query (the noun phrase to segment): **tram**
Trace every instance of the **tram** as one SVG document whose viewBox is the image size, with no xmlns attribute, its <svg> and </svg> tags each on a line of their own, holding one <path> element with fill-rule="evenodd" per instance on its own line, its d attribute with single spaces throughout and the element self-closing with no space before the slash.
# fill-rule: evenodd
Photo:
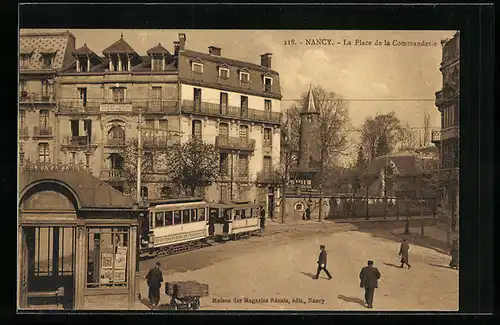
<svg viewBox="0 0 500 325">
<path fill-rule="evenodd" d="M 254 234 L 262 231 L 260 216 L 260 205 L 253 203 L 233 203 L 229 204 L 209 204 L 210 225 L 213 223 L 213 237 L 215 241 L 236 240 L 243 238 L 249 238 Z"/>
</svg>

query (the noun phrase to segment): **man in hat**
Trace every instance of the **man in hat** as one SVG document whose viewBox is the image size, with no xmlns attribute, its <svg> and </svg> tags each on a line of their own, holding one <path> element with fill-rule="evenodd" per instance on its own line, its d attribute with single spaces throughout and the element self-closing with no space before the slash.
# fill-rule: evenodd
<svg viewBox="0 0 500 325">
<path fill-rule="evenodd" d="M 409 268 L 410 270 L 411 266 L 409 263 L 409 245 L 405 237 L 404 239 L 403 237 L 402 242 L 400 248 L 399 255 L 401 258 L 401 266 L 399 267 L 403 268 L 405 263 L 408 267 L 408 270 Z"/>
<path fill-rule="evenodd" d="M 152 309 L 158 309 L 158 305 L 160 300 L 160 292 L 161 284 L 163 281 L 162 272 L 159 267 L 161 266 L 160 262 L 156 262 L 155 268 L 150 269 L 146 276 L 147 284 L 149 288 L 149 297 Z"/>
<path fill-rule="evenodd" d="M 320 273 L 323 269 L 329 278 L 329 281 L 332 277 L 331 274 L 329 272 L 326 267 L 327 261 L 327 253 L 325 247 L 325 245 L 320 245 L 320 251 L 321 249 L 318 259 L 318 266 L 316 275 L 312 278 L 314 279 L 318 279 Z"/>
<path fill-rule="evenodd" d="M 311 211 L 309 205 L 308 205 L 305 211 L 305 220 L 310 221 Z"/>
<path fill-rule="evenodd" d="M 374 292 L 377 287 L 378 289 L 378 281 L 381 275 L 378 269 L 373 266 L 373 261 L 369 260 L 366 266 L 362 268 L 359 276 L 360 278 L 360 287 L 365 289 L 365 301 L 368 308 L 373 308 L 373 302 Z"/>
<path fill-rule="evenodd" d="M 261 232 L 263 232 L 265 228 L 265 216 L 266 212 L 264 208 L 265 207 L 261 205 L 260 208 L 260 228 Z"/>
</svg>

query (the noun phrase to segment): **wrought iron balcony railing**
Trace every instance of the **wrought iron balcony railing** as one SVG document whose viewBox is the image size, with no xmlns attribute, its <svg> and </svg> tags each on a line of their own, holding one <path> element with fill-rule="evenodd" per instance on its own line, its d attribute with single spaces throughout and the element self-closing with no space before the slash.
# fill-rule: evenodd
<svg viewBox="0 0 500 325">
<path fill-rule="evenodd" d="M 53 93 L 37 92 L 31 92 L 21 91 L 19 99 L 20 104 L 21 103 L 53 103 L 54 101 L 54 95 Z"/>
<path fill-rule="evenodd" d="M 106 143 L 106 145 L 111 146 L 124 146 L 126 143 L 124 138 L 107 138 Z"/>
<path fill-rule="evenodd" d="M 164 147 L 168 146 L 170 138 L 170 136 L 166 135 L 145 135 L 142 140 L 145 147 Z"/>
<path fill-rule="evenodd" d="M 52 137 L 53 135 L 53 133 L 52 126 L 35 126 L 34 129 L 33 136 L 42 137 Z"/>
<path fill-rule="evenodd" d="M 95 138 L 90 138 L 87 136 L 68 136 L 63 138 L 61 146 L 76 146 L 74 147 L 96 145 L 96 143 Z"/>
<path fill-rule="evenodd" d="M 64 101 L 58 103 L 58 112 L 63 113 L 95 113 L 99 112 L 100 107 L 100 103 L 96 102 L 71 101 Z"/>
<path fill-rule="evenodd" d="M 434 143 L 441 141 L 441 131 L 432 131 L 431 134 L 431 142 Z"/>
<path fill-rule="evenodd" d="M 265 111 L 242 107 L 231 106 L 191 100 L 183 100 L 181 106 L 181 111 L 184 113 L 191 113 L 215 116 L 220 116 L 253 120 L 258 121 L 269 122 L 278 124 L 281 123 L 281 113 Z"/>
<path fill-rule="evenodd" d="M 217 148 L 226 149 L 240 150 L 249 151 L 255 151 L 255 139 L 252 139 L 236 137 L 222 136 L 220 135 L 216 137 L 215 145 Z"/>
<path fill-rule="evenodd" d="M 178 100 L 172 100 L 152 99 L 154 100 L 140 101 L 134 101 L 133 104 L 135 106 L 143 112 L 150 113 L 178 113 Z"/>
</svg>

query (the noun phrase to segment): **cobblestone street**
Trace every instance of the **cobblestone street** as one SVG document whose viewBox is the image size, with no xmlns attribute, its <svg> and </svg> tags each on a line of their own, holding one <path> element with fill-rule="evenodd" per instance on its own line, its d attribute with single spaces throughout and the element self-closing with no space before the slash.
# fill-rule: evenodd
<svg viewBox="0 0 500 325">
<path fill-rule="evenodd" d="M 240 241 L 214 245 L 200 250 L 163 258 L 141 262 L 141 273 L 140 288 L 142 298 L 147 297 L 147 287 L 143 279 L 146 272 L 157 261 L 161 261 L 165 281 L 193 280 L 210 285 L 210 296 L 201 299 L 201 310 L 365 310 L 363 303 L 364 291 L 359 288 L 359 272 L 369 258 L 374 260 L 382 275 L 379 288 L 375 293 L 374 309 L 379 311 L 410 310 L 458 310 L 458 271 L 447 268 L 449 257 L 434 250 L 411 244 L 410 253 L 411 269 L 400 269 L 398 256 L 399 242 L 358 231 L 350 224 L 320 223 L 312 222 L 308 224 L 269 225 L 264 236 Z M 318 281 L 311 278 L 316 269 L 316 263 L 320 244 L 325 244 L 328 252 L 328 268 L 334 277 L 329 282 L 323 273 Z M 166 304 L 170 301 L 162 286 L 161 303 Z M 147 309 L 144 304 L 138 303 L 137 309 Z"/>
</svg>

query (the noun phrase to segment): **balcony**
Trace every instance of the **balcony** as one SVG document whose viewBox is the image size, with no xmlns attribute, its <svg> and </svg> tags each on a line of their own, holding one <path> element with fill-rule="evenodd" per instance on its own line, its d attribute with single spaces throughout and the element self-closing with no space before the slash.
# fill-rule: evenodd
<svg viewBox="0 0 500 325">
<path fill-rule="evenodd" d="M 157 148 L 167 147 L 170 139 L 170 136 L 166 135 L 147 135 L 143 137 L 143 143 L 144 147 L 159 147 Z"/>
<path fill-rule="evenodd" d="M 103 112 L 132 112 L 132 103 L 130 102 L 108 102 L 100 104 L 100 111 Z"/>
<path fill-rule="evenodd" d="M 61 113 L 77 114 L 86 113 L 98 113 L 100 108 L 100 104 L 95 102 L 85 102 L 85 103 L 81 101 L 67 101 L 63 102 L 59 102 L 58 105 L 58 112 Z"/>
<path fill-rule="evenodd" d="M 273 177 L 271 172 L 269 171 L 262 171 L 257 173 L 257 181 L 258 183 L 267 184 L 273 183 Z"/>
<path fill-rule="evenodd" d="M 95 139 L 89 139 L 88 136 L 67 136 L 62 139 L 62 141 L 61 146 L 66 147 L 82 148 L 86 148 L 90 146 L 96 146 L 96 142 Z"/>
<path fill-rule="evenodd" d="M 45 126 L 43 127 L 37 126 L 34 127 L 33 137 L 42 138 L 49 138 L 53 137 L 53 133 L 52 126 Z"/>
<path fill-rule="evenodd" d="M 459 127 L 457 126 L 450 126 L 452 127 L 444 128 L 439 132 L 441 132 L 440 137 L 441 141 L 442 141 L 453 138 L 459 138 Z"/>
<path fill-rule="evenodd" d="M 28 137 L 29 135 L 28 127 L 26 126 L 22 126 L 18 128 L 19 132 L 19 136 L 22 137 Z"/>
<path fill-rule="evenodd" d="M 99 178 L 104 181 L 121 181 L 125 180 L 125 174 L 123 170 L 121 169 L 104 169 L 100 171 L 100 176 Z"/>
<path fill-rule="evenodd" d="M 125 139 L 121 138 L 107 138 L 106 142 L 106 146 L 125 146 L 126 144 Z"/>
<path fill-rule="evenodd" d="M 265 122 L 277 124 L 281 124 L 281 113 L 274 112 L 270 112 L 248 108 L 244 108 L 233 106 L 223 106 L 219 104 L 204 102 L 196 102 L 192 100 L 183 100 L 181 106 L 182 113 L 188 113 L 212 116 L 217 117 L 227 117 L 237 119 L 245 119 L 253 121 Z"/>
<path fill-rule="evenodd" d="M 55 102 L 53 93 L 45 93 L 29 92 L 23 91 L 20 93 L 19 102 L 21 104 L 51 104 Z"/>
<path fill-rule="evenodd" d="M 137 105 L 143 112 L 148 113 L 160 113 L 164 114 L 169 113 L 178 113 L 178 101 L 176 100 L 163 100 L 160 99 L 156 100 L 149 100 L 144 103 L 139 104 Z"/>
<path fill-rule="evenodd" d="M 218 135 L 220 136 L 216 136 L 215 146 L 220 149 L 240 150 L 243 151 L 255 151 L 255 140 L 253 139 L 244 138 L 236 137 L 222 136 Z"/>
<path fill-rule="evenodd" d="M 441 140 L 441 131 L 432 131 L 431 134 L 431 142 L 435 144 L 440 142 Z"/>
</svg>

